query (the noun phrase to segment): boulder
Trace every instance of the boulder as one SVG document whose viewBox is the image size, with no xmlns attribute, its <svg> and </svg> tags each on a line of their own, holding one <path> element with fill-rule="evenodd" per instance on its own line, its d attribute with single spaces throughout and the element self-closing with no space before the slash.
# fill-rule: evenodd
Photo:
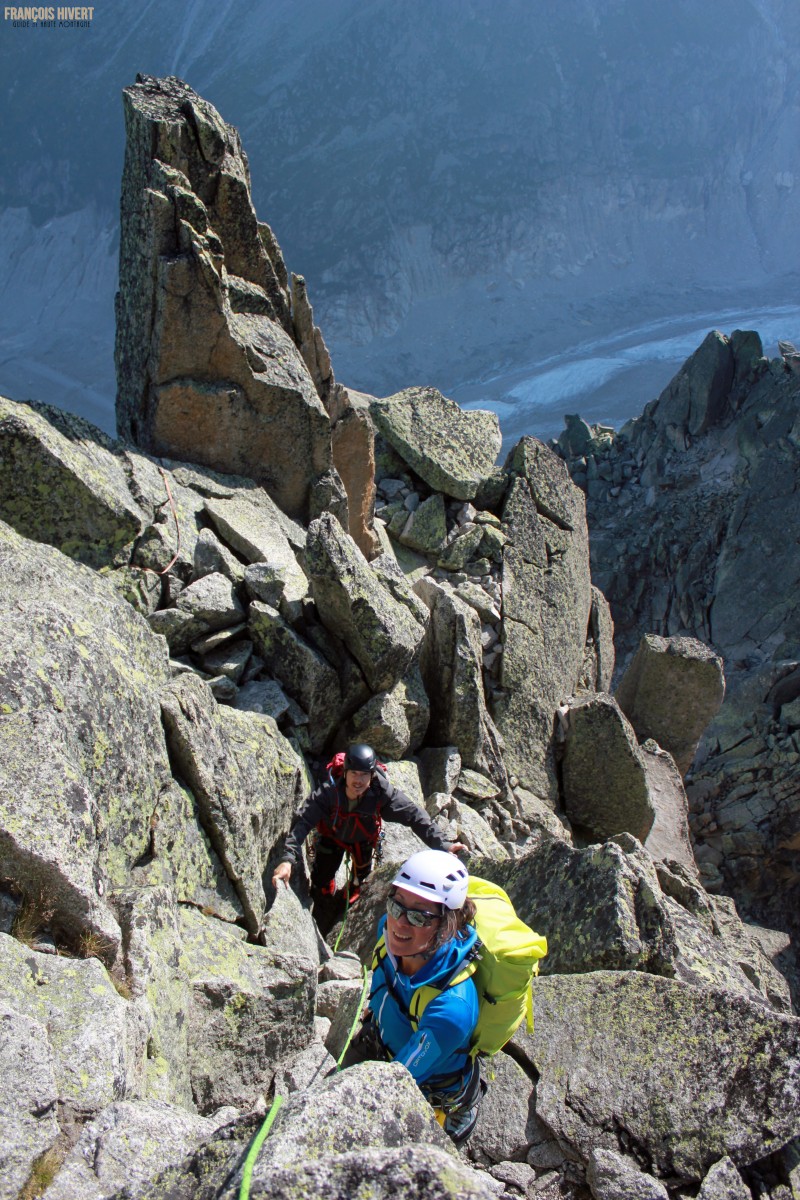
<svg viewBox="0 0 800 1200">
<path fill-rule="evenodd" d="M 132 544 L 147 524 L 146 514 L 134 500 L 129 489 L 124 459 L 117 446 L 105 435 L 80 418 L 38 403 L 19 404 L 0 396 L 0 459 L 4 465 L 0 477 L 0 517 L 25 537 L 50 544 L 71 557 L 97 568 L 128 561 Z"/>
<path fill-rule="evenodd" d="M 537 1067 L 536 1113 L 558 1139 L 587 1164 L 596 1149 L 619 1151 L 619 1127 L 625 1130 L 627 1143 L 646 1155 L 651 1171 L 666 1183 L 683 1185 L 700 1182 L 714 1163 L 727 1153 L 739 1167 L 755 1162 L 797 1136 L 800 1119 L 798 1060 L 800 1021 L 721 991 L 701 988 L 637 972 L 622 971 L 544 978 L 534 981 L 535 1030 L 533 1036 L 519 1030 L 512 1041 L 525 1060 Z"/>
<path fill-rule="evenodd" d="M 606 695 L 592 695 L 571 701 L 562 762 L 564 807 L 572 824 L 583 826 L 593 838 L 605 838 L 626 830 L 642 841 L 647 837 L 655 818 L 655 809 L 648 789 L 645 759 L 637 744 L 633 730 L 612 698 Z"/>
<path fill-rule="evenodd" d="M 264 1123 L 265 1109 L 262 1101 L 246 1114 L 220 1128 L 182 1161 L 160 1170 L 151 1181 L 138 1184 L 136 1191 L 136 1200 L 162 1200 L 168 1195 L 180 1200 L 201 1200 L 218 1196 L 231 1174 L 243 1161 L 254 1139 Z M 130 1200 L 123 1189 L 114 1194 L 113 1200 Z"/>
<path fill-rule="evenodd" d="M 274 1094 L 284 1096 L 293 1092 L 302 1091 L 319 1085 L 336 1068 L 336 1063 L 320 1041 L 314 1041 L 311 1045 L 282 1063 L 277 1069 L 274 1080 Z"/>
<path fill-rule="evenodd" d="M 241 584 L 245 578 L 245 566 L 215 534 L 210 528 L 200 529 L 195 547 L 193 563 L 193 572 L 197 579 L 207 574 L 216 573 L 223 574 L 236 585 Z"/>
<path fill-rule="evenodd" d="M 349 1043 L 351 1033 L 358 1028 L 366 1002 L 366 995 L 361 977 L 347 981 L 341 981 L 338 1003 L 331 1015 L 331 1027 L 325 1039 L 325 1048 L 337 1063 Z M 321 983 L 320 988 L 329 986 Z"/>
<path fill-rule="evenodd" d="M 414 664 L 407 676 L 399 681 L 391 691 L 378 693 L 357 711 L 336 738 L 337 744 L 363 742 L 372 746 L 380 758 L 401 759 L 407 754 L 416 752 L 425 736 L 429 721 L 430 707 L 418 665 Z"/>
<path fill-rule="evenodd" d="M 698 1194 L 698 1200 L 751 1200 L 752 1192 L 743 1179 L 732 1159 L 726 1155 L 711 1167 L 704 1179 Z"/>
<path fill-rule="evenodd" d="M 500 621 L 501 617 L 498 601 L 483 587 L 477 584 L 468 581 L 457 585 L 456 594 L 469 605 L 475 609 L 482 621 L 496 624 Z"/>
<path fill-rule="evenodd" d="M 694 437 L 702 434 L 720 421 L 726 410 L 734 376 L 734 356 L 729 339 L 715 329 L 708 333 L 701 345 L 689 358 L 675 377 L 659 396 L 657 403 L 657 418 L 664 427 L 671 426 Z"/>
<path fill-rule="evenodd" d="M 213 573 L 202 577 L 183 589 L 178 596 L 176 603 L 178 610 L 186 613 L 204 626 L 206 630 L 224 629 L 239 624 L 244 616 L 244 611 L 231 581 L 220 573 Z"/>
<path fill-rule="evenodd" d="M 387 553 L 382 553 L 370 563 L 371 568 L 396 600 L 407 607 L 418 622 L 427 628 L 430 618 L 428 608 L 412 589 L 417 578 L 423 577 L 429 573 L 431 567 L 419 556 L 414 556 L 415 562 L 426 563 L 417 569 L 400 566 L 399 558 Z M 400 557 L 409 557 L 411 553 L 398 546 Z"/>
<path fill-rule="evenodd" d="M 230 922 L 244 921 L 244 910 L 236 890 L 209 838 L 204 831 L 202 815 L 196 799 L 185 785 L 174 780 L 161 790 L 151 821 L 150 840 L 147 852 L 135 867 L 132 876 L 140 886 L 163 886 L 173 888 L 177 901 L 196 905 L 211 915 Z"/>
<path fill-rule="evenodd" d="M 192 653 L 200 657 L 214 655 L 220 650 L 224 651 L 233 647 L 236 640 L 241 638 L 246 632 L 247 626 L 246 621 L 240 620 L 236 624 L 212 631 L 198 638 L 191 646 Z M 174 664 L 170 666 L 174 669 Z"/>
<path fill-rule="evenodd" d="M 489 1173 L 492 1178 L 503 1184 L 512 1185 L 506 1188 L 506 1192 L 512 1195 L 518 1194 L 527 1195 L 529 1190 L 537 1180 L 537 1174 L 535 1169 L 526 1163 L 505 1161 L 490 1168 Z M 548 1182 L 552 1183 L 552 1179 L 540 1183 L 536 1191 L 543 1196 L 543 1200 L 547 1200 L 546 1186 Z"/>
<path fill-rule="evenodd" d="M 309 908 L 305 907 L 293 889 L 281 886 L 277 890 L 264 922 L 264 938 L 271 951 L 280 955 L 298 955 L 315 963 L 319 963 L 321 950 L 327 952 L 318 931 Z"/>
<path fill-rule="evenodd" d="M 120 893 L 118 904 L 126 941 L 126 956 L 134 1005 L 150 1013 L 143 1094 L 208 1114 L 226 1104 L 249 1107 L 267 1090 L 277 1063 L 308 1044 L 312 1036 L 317 967 L 316 960 L 244 942 L 241 930 L 206 916 L 191 907 L 178 906 L 170 890 L 129 888 Z"/>
<path fill-rule="evenodd" d="M 587 1167 L 587 1181 L 595 1200 L 669 1200 L 669 1194 L 663 1183 L 643 1171 L 629 1158 L 610 1150 L 599 1148 L 591 1152 Z"/>
<path fill-rule="evenodd" d="M 310 524 L 306 554 L 306 567 L 312 582 L 313 595 L 323 624 L 342 641 L 358 663 L 373 692 L 389 690 L 404 676 L 416 654 L 425 630 L 406 605 L 397 601 L 371 568 L 354 542 L 334 518 L 327 514 Z"/>
<path fill-rule="evenodd" d="M 121 941 L 116 919 L 97 889 L 104 875 L 99 834 L 102 817 L 89 783 L 86 767 L 71 731 L 55 714 L 44 709 L 0 714 L 0 872 L 5 879 L 16 880 L 27 897 L 29 911 L 39 907 L 37 923 L 54 927 L 59 937 L 75 948 L 83 935 L 101 939 L 106 957 L 113 960 Z"/>
<path fill-rule="evenodd" d="M 483 772 L 503 788 L 507 787 L 507 776 L 501 751 L 502 742 L 487 710 L 483 690 L 481 632 L 479 618 L 473 609 L 455 596 L 449 588 L 425 577 L 414 588 L 432 612 L 421 663 L 426 690 L 431 702 L 431 718 L 427 739 L 435 745 L 452 745 L 456 747 L 464 765 Z"/>
<path fill-rule="evenodd" d="M 120 1098 L 142 1095 L 147 1027 L 128 999 L 122 997 L 98 958 L 78 959 L 34 952 L 14 938 L 0 934 L 0 1005 L 42 1026 L 49 1049 L 48 1057 L 54 1083 L 54 1100 L 80 1116 L 89 1117 Z"/>
<path fill-rule="evenodd" d="M 280 686 L 275 680 L 257 680 L 243 685 L 237 691 L 234 706 L 243 711 L 247 711 L 269 716 L 277 721 L 289 710 L 290 702 Z"/>
<path fill-rule="evenodd" d="M 187 1028 L 188 1060 L 193 1099 L 200 1113 L 211 1114 L 225 1104 L 248 1108 L 267 1092 L 276 1065 L 306 1047 L 312 1038 L 318 963 L 297 954 L 278 953 L 270 946 L 256 946 L 243 942 L 237 931 L 194 910 L 182 907 L 179 911 L 180 965 L 188 980 L 190 991 Z"/>
<path fill-rule="evenodd" d="M 330 421 L 306 365 L 293 340 L 288 293 L 260 231 L 250 197 L 249 172 L 236 130 L 224 123 L 218 113 L 180 80 L 143 77 L 124 91 L 127 140 L 122 188 L 120 262 L 115 361 L 118 375 L 117 420 L 122 435 L 151 452 L 249 476 L 265 487 L 290 516 L 309 519 L 315 481 L 331 470 Z"/>
<path fill-rule="evenodd" d="M 298 757 L 269 717 L 218 706 L 204 683 L 192 674 L 173 679 L 162 695 L 162 709 L 172 761 L 194 793 L 206 834 L 221 859 L 241 901 L 251 935 L 257 936 L 261 929 L 266 905 L 261 878 L 277 840 L 288 831 L 302 782 Z"/>
<path fill-rule="evenodd" d="M 790 984 L 773 962 L 788 946 L 788 936 L 783 930 L 770 930 L 743 920 L 739 915 L 734 899 L 728 896 L 703 894 L 710 907 L 710 925 L 713 933 L 756 990 L 778 1011 L 793 1012 Z M 674 881 L 674 874 L 669 882 L 663 880 L 662 889 L 671 895 L 670 886 Z M 676 870 L 676 863 L 670 864 L 672 873 Z M 659 874 L 663 878 L 664 872 L 660 867 Z M 691 911 L 691 905 L 683 904 Z"/>
<path fill-rule="evenodd" d="M 449 571 L 463 571 L 469 561 L 477 557 L 484 537 L 484 531 L 481 525 L 459 531 L 448 543 L 446 547 L 440 554 L 437 561 L 438 566 Z"/>
<path fill-rule="evenodd" d="M 498 839 L 490 824 L 481 814 L 453 797 L 447 811 L 449 819 L 455 823 L 456 840 L 464 843 L 472 853 L 491 858 L 508 858 L 508 852 Z"/>
<path fill-rule="evenodd" d="M 335 1024 L 335 1019 L 340 1008 L 344 1007 L 350 1012 L 350 1021 L 346 1028 L 342 1025 L 338 1033 L 341 1040 L 336 1055 L 340 1053 L 346 1039 L 347 1033 L 358 1008 L 362 989 L 362 981 L 356 978 L 326 980 L 320 983 L 317 993 L 316 1016 L 326 1018 Z M 325 1038 L 329 1049 L 333 1054 L 331 1038 Z"/>
<path fill-rule="evenodd" d="M 45 892 L 53 903 L 53 919 L 69 938 L 78 939 L 84 930 L 109 939 L 112 945 L 119 941 L 104 900 L 110 888 L 125 883 L 133 866 L 149 849 L 152 821 L 162 789 L 172 781 L 161 722 L 159 692 L 170 677 L 165 642 L 153 637 L 145 621 L 99 576 L 45 544 L 30 542 L 0 523 L 0 592 L 5 600 L 4 635 L 0 652 L 0 709 L 3 725 L 4 802 L 0 819 L 0 873 L 32 893 Z M 42 821 L 50 821 L 48 839 L 42 838 Z"/>
<path fill-rule="evenodd" d="M 656 872 L 647 855 L 626 852 L 613 841 L 579 850 L 558 839 L 546 838 L 521 858 L 506 862 L 481 861 L 471 865 L 476 874 L 493 880 L 507 891 L 521 919 L 548 938 L 549 951 L 541 966 L 542 973 L 571 973 L 598 970 L 640 970 L 672 973 L 670 965 L 675 956 L 674 934 L 661 898 Z"/>
<path fill-rule="evenodd" d="M 221 647 L 210 652 L 200 653 L 203 671 L 214 677 L 222 676 L 229 679 L 235 684 L 239 683 L 251 658 L 253 649 L 253 643 L 246 639 L 238 639 L 226 643 Z"/>
<path fill-rule="evenodd" d="M 709 923 L 685 909 L 678 901 L 667 895 L 662 902 L 674 939 L 673 973 L 676 978 L 699 987 L 713 986 L 726 989 L 751 1001 L 764 1003 L 778 1011 L 791 1011 L 786 984 L 782 990 L 774 987 L 768 962 L 766 970 L 751 966 L 747 954 L 742 954 L 733 938 L 721 929 L 713 917 Z M 755 958 L 751 944 L 749 958 Z"/>
<path fill-rule="evenodd" d="M 318 1151 L 277 1168 L 268 1175 L 260 1169 L 258 1155 L 250 1188 L 250 1196 L 291 1200 L 299 1195 L 323 1195 L 334 1200 L 348 1200 L 366 1189 L 378 1200 L 425 1200 L 433 1194 L 463 1200 L 488 1200 L 497 1193 L 497 1185 L 486 1174 L 472 1170 L 441 1141 L 432 1146 L 420 1137 L 401 1137 L 400 1143 L 387 1148 L 373 1142 L 385 1140 L 375 1128 L 362 1141 L 365 1147 L 326 1156 Z M 213 1195 L 221 1200 L 236 1200 L 240 1186 L 242 1164 L 265 1116 L 258 1110 L 219 1130 L 182 1164 L 165 1169 L 153 1182 L 137 1188 L 137 1200 L 159 1200 L 168 1195 L 194 1200 Z M 386 1104 L 397 1111 L 394 1089 L 388 1088 Z M 299 1091 L 294 1098 L 300 1106 L 310 1094 Z M 124 1193 L 118 1193 L 114 1200 L 124 1200 Z M 328 1117 L 320 1129 L 327 1130 Z"/>
<path fill-rule="evenodd" d="M 171 656 L 178 657 L 186 653 L 194 642 L 208 634 L 211 628 L 206 622 L 187 611 L 176 608 L 167 608 L 150 613 L 147 618 L 151 631 L 165 639 Z"/>
<path fill-rule="evenodd" d="M 564 462 L 533 438 L 524 438 L 512 452 L 505 467 L 513 479 L 503 507 L 503 530 L 508 537 L 503 560 L 503 652 L 500 673 L 500 691 L 491 708 L 505 744 L 506 764 L 522 785 L 544 799 L 558 794 L 552 748 L 554 710 L 574 691 L 582 668 L 591 604 L 588 540 L 583 494 L 571 483 Z"/>
<path fill-rule="evenodd" d="M 601 845 L 577 849 L 553 837 L 540 838 L 523 857 L 505 863 L 485 858 L 470 865 L 474 872 L 499 884 L 507 891 L 522 919 L 548 938 L 549 952 L 542 964 L 542 974 L 577 973 L 599 970 L 637 970 L 679 979 L 699 987 L 714 986 L 751 1001 L 786 1008 L 765 969 L 757 974 L 755 955 L 745 927 L 733 914 L 730 930 L 722 929 L 711 900 L 677 862 L 669 869 L 657 867 L 639 843 L 627 833 Z M 742 953 L 746 941 L 750 960 Z"/>
<path fill-rule="evenodd" d="M 121 1101 L 111 1105 L 86 1126 L 47 1190 L 48 1200 L 100 1200 L 124 1188 L 134 1190 L 168 1167 L 179 1163 L 224 1124 L 238 1116 L 236 1108 L 221 1109 L 213 1118 L 200 1117 L 177 1106 L 158 1101 Z"/>
<path fill-rule="evenodd" d="M 490 800 L 499 795 L 500 789 L 490 780 L 478 772 L 462 767 L 456 785 L 456 790 L 462 799 L 466 798 L 468 803 L 475 801 L 480 803 Z"/>
<path fill-rule="evenodd" d="M 427 746 L 420 750 L 417 756 L 420 766 L 420 772 L 423 783 L 423 789 L 426 796 L 436 792 L 452 794 L 461 771 L 461 758 L 456 746 L 447 746 L 435 747 Z"/>
<path fill-rule="evenodd" d="M 700 738 L 722 704 L 725 688 L 722 659 L 709 648 L 694 638 L 645 635 L 615 694 L 616 701 L 631 723 L 640 742 L 651 738 L 672 755 L 681 774 L 685 775 L 694 757 Z"/>
<path fill-rule="evenodd" d="M 115 895 L 115 906 L 123 933 L 125 974 L 131 1012 L 145 1028 L 147 1049 L 141 1060 L 142 1080 L 134 1098 L 153 1099 L 180 1106 L 191 1112 L 196 1111 L 189 1065 L 188 1020 L 191 992 L 188 977 L 180 962 L 182 943 L 178 906 L 174 891 L 169 885 L 120 888 Z M 121 1093 L 112 1099 L 126 1098 Z"/>
<path fill-rule="evenodd" d="M 333 423 L 331 437 L 333 465 L 342 481 L 348 500 L 348 531 L 366 558 L 372 559 L 379 550 L 379 540 L 373 529 L 373 510 L 375 495 L 375 466 L 374 431 L 366 408 L 352 402 L 352 393 L 342 389 L 350 401 Z"/>
<path fill-rule="evenodd" d="M 0 1146 L 0 1197 L 4 1200 L 16 1200 L 28 1180 L 35 1163 L 57 1143 L 60 1133 L 57 1117 L 58 1090 L 54 1070 L 53 1052 L 45 1026 L 39 1021 L 24 1015 L 0 1000 L 0 1115 L 4 1135 Z"/>
<path fill-rule="evenodd" d="M 464 410 L 432 387 L 412 387 L 386 398 L 373 400 L 370 411 L 376 427 L 407 465 L 434 490 L 457 499 L 470 500 L 474 498 L 484 477 L 490 473 L 501 448 L 501 435 L 496 414 L 481 410 Z"/>
<path fill-rule="evenodd" d="M 610 692 L 615 667 L 614 628 L 610 607 L 602 592 L 593 585 L 591 589 L 592 600 L 587 641 L 591 643 L 594 665 L 592 690 L 599 692 Z"/>
<path fill-rule="evenodd" d="M 444 500 L 441 493 L 436 492 L 420 503 L 416 509 L 411 512 L 400 534 L 400 541 L 404 545 L 423 554 L 435 557 L 443 543 L 447 532 Z"/>
<path fill-rule="evenodd" d="M 303 546 L 305 541 L 304 530 L 288 520 L 266 492 L 253 488 L 250 493 L 237 495 L 231 498 L 209 498 L 205 500 L 205 511 L 220 536 L 249 564 L 264 564 L 284 583 L 280 594 L 289 604 L 299 602 L 308 592 L 308 581 L 295 556 L 294 549 Z M 249 588 L 255 591 L 258 574 L 251 571 L 245 575 Z M 260 595 L 260 599 L 269 601 L 266 596 Z"/>
<path fill-rule="evenodd" d="M 320 966 L 318 974 L 321 983 L 329 980 L 361 978 L 362 974 L 361 966 L 356 957 L 348 952 L 338 952 Z"/>
<path fill-rule="evenodd" d="M 280 681 L 287 695 L 296 700 L 310 720 L 308 728 L 311 748 L 315 753 L 322 751 L 341 718 L 344 708 L 340 676 L 326 656 L 305 640 L 271 607 L 258 601 L 252 601 L 249 612 L 249 630 L 253 641 L 268 670 Z"/>
<path fill-rule="evenodd" d="M 268 1181 L 261 1170 L 255 1170 L 250 1192 L 254 1200 L 293 1200 L 298 1196 L 325 1196 L 327 1200 L 348 1200 L 365 1190 L 372 1200 L 426 1200 L 433 1195 L 461 1200 L 491 1200 L 497 1193 L 487 1182 L 487 1176 L 452 1158 L 446 1149 L 414 1143 L 386 1149 L 378 1147 L 334 1155 L 329 1158 L 308 1158 L 275 1169 Z M 229 1188 L 220 1194 L 220 1200 L 235 1200 L 237 1192 Z"/>
<path fill-rule="evenodd" d="M 519 819 L 530 832 L 530 837 L 536 842 L 542 837 L 555 837 L 568 843 L 572 843 L 572 833 L 570 823 L 563 813 L 555 811 L 551 805 L 526 789 L 518 787 L 514 789 L 514 797 L 518 807 Z"/>
<path fill-rule="evenodd" d="M 680 862 L 695 879 L 699 879 L 699 872 L 695 861 L 689 824 L 688 802 L 680 773 L 672 756 L 662 749 L 653 740 L 647 740 L 641 747 L 646 774 L 647 789 L 655 814 L 654 822 L 644 841 L 645 847 L 655 860 L 670 860 Z"/>
<path fill-rule="evenodd" d="M 492 1060 L 486 1071 L 488 1090 L 481 1104 L 477 1126 L 468 1144 L 470 1157 L 479 1162 L 493 1164 L 506 1161 L 524 1159 L 531 1140 L 531 1116 L 534 1109 L 535 1085 L 520 1065 L 507 1054 L 500 1052 Z"/>
<path fill-rule="evenodd" d="M 430 1108 L 403 1065 L 383 1062 L 365 1062 L 338 1073 L 313 1090 L 292 1095 L 280 1109 L 254 1169 L 253 1181 L 263 1188 L 278 1170 L 296 1167 L 300 1164 L 374 1148 L 391 1149 L 412 1143 L 429 1145 L 446 1151 L 451 1162 L 457 1159 Z M 342 1120 L 342 1112 L 348 1113 L 348 1120 Z"/>
</svg>

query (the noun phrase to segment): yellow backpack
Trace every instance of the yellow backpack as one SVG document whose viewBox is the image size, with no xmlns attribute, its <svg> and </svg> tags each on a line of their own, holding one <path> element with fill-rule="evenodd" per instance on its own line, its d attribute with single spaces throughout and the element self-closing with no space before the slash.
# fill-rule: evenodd
<svg viewBox="0 0 800 1200">
<path fill-rule="evenodd" d="M 518 917 L 506 892 L 500 886 L 470 875 L 467 895 L 477 906 L 474 922 L 480 941 L 478 956 L 462 967 L 442 988 L 425 984 L 415 991 L 409 1015 L 412 1027 L 416 1031 L 426 1005 L 446 989 L 473 975 L 479 998 L 479 1017 L 470 1042 L 470 1056 L 495 1054 L 508 1042 L 525 1017 L 529 1032 L 533 1031 L 532 980 L 538 972 L 540 959 L 547 955 L 547 939 L 537 934 Z M 373 959 L 373 969 L 386 953 L 381 937 Z"/>
</svg>

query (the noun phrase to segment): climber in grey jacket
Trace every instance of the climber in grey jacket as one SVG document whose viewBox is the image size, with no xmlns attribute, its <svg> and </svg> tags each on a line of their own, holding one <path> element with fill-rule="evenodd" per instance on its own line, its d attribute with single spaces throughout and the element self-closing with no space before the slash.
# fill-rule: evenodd
<svg viewBox="0 0 800 1200">
<path fill-rule="evenodd" d="M 359 743 L 349 747 L 344 757 L 342 774 L 337 778 L 333 775 L 313 792 L 297 816 L 286 839 L 283 857 L 273 875 L 273 885 L 287 884 L 304 842 L 313 828 L 318 834 L 311 880 L 313 889 L 323 895 L 334 895 L 335 876 L 346 851 L 352 856 L 356 879 L 350 893 L 351 903 L 359 896 L 361 886 L 371 871 L 374 853 L 384 820 L 396 822 L 410 828 L 431 848 L 457 853 L 467 847 L 459 841 L 451 844 L 442 837 L 424 810 L 401 791 L 393 786 L 378 764 L 377 756 L 371 747 Z"/>
</svg>

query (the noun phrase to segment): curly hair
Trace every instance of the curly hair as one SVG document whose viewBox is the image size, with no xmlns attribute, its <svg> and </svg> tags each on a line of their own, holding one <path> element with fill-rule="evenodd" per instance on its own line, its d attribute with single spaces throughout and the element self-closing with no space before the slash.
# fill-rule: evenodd
<svg viewBox="0 0 800 1200">
<path fill-rule="evenodd" d="M 444 909 L 439 931 L 438 946 L 445 942 L 455 937 L 469 925 L 473 923 L 476 910 L 474 902 L 467 898 L 461 908 L 456 910 Z"/>
</svg>

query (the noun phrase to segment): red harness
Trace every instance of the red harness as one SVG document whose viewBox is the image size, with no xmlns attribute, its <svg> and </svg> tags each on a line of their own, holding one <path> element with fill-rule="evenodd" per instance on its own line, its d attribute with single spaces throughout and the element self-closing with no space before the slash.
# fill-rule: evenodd
<svg viewBox="0 0 800 1200">
<path fill-rule="evenodd" d="M 316 829 L 319 834 L 350 853 L 356 870 L 368 865 L 381 836 L 382 820 L 378 813 L 366 815 L 342 807 L 338 783 L 336 791 L 337 801 L 330 822 L 322 821 L 317 824 Z M 341 779 L 344 773 L 344 752 L 338 752 L 327 766 L 329 777 L 333 782 Z M 355 833 L 362 834 L 360 840 L 352 840 Z M 348 840 L 342 835 L 346 832 L 351 835 Z M 377 767 L 384 766 L 378 762 Z"/>
<path fill-rule="evenodd" d="M 339 813 L 339 805 L 332 825 L 326 822 L 319 822 L 316 828 L 319 835 L 333 842 L 350 854 L 357 870 L 367 866 L 381 835 L 382 823 L 381 817 L 377 814 L 369 819 L 374 829 L 369 829 L 358 813 L 346 813 L 337 823 L 336 819 Z M 363 838 L 355 841 L 344 840 L 339 834 L 347 821 L 352 822 L 350 830 L 357 830 L 363 834 Z"/>
</svg>

